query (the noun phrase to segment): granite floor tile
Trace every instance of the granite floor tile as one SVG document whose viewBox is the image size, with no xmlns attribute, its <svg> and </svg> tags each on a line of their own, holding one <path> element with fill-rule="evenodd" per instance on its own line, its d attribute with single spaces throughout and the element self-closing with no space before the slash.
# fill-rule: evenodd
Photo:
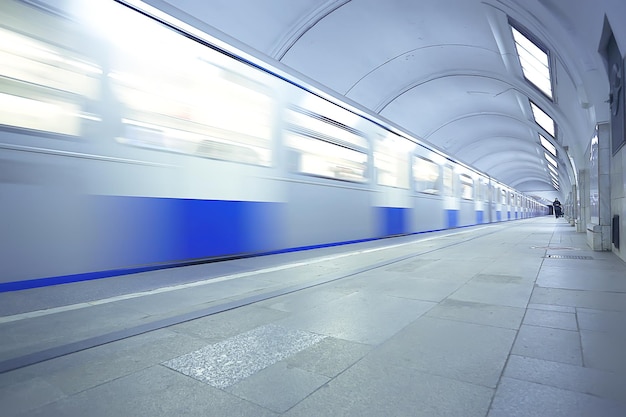
<svg viewBox="0 0 626 417">
<path fill-rule="evenodd" d="M 531 295 L 533 287 L 532 282 L 520 279 L 518 282 L 500 283 L 492 282 L 476 281 L 472 280 L 460 288 L 450 296 L 451 299 L 512 307 L 525 308 Z"/>
<path fill-rule="evenodd" d="M 582 350 L 580 344 L 580 338 L 578 332 L 545 327 L 536 326 L 522 325 L 519 331 L 512 350 L 513 354 L 547 360 L 578 365 L 582 365 Z"/>
<path fill-rule="evenodd" d="M 164 365 L 174 370 L 217 388 L 226 388 L 247 378 L 259 371 L 271 365 L 313 345 L 324 339 L 326 336 L 298 330 L 290 329 L 270 324 L 249 331 L 215 344 L 209 345 L 200 349 L 164 362 Z"/>
<path fill-rule="evenodd" d="M 557 388 L 588 394 L 621 402 L 626 402 L 626 373 L 608 371 L 533 358 L 511 355 L 504 371 L 504 376 Z"/>
<path fill-rule="evenodd" d="M 617 333 L 597 332 L 585 330 L 580 330 L 580 336 L 582 347 L 583 359 L 586 366 L 626 374 L 626 333 Z"/>
<path fill-rule="evenodd" d="M 542 260 L 540 256 L 536 259 L 530 258 L 527 256 L 514 258 L 509 256 L 504 258 L 505 260 L 496 262 L 490 265 L 483 270 L 482 273 L 496 275 L 510 275 L 522 277 L 523 279 L 535 280 L 541 265 Z"/>
<path fill-rule="evenodd" d="M 6 387 L 40 377 L 67 395 L 71 395 L 81 391 L 125 376 L 175 356 L 183 354 L 206 345 L 206 341 L 185 335 L 177 334 L 166 329 L 162 329 L 78 352 L 5 373 L 0 374 L 0 387 Z"/>
<path fill-rule="evenodd" d="M 304 312 L 300 312 L 277 322 L 277 324 L 296 329 L 300 329 L 315 333 L 365 344 L 375 345 L 383 342 L 407 325 L 422 315 L 435 305 L 435 303 L 382 295 L 372 292 L 365 291 L 354 293 Z"/>
<path fill-rule="evenodd" d="M 28 413 L 28 417 L 85 417 L 140 416 L 163 417 L 180 416 L 235 416 L 276 417 L 278 414 L 225 392 L 214 388 L 162 366 L 157 365 L 107 383 L 84 391 L 38 408 Z"/>
<path fill-rule="evenodd" d="M 169 327 L 169 330 L 181 334 L 203 339 L 210 343 L 216 343 L 222 340 L 289 316 L 286 312 L 264 307 L 257 305 L 250 305 L 244 307 L 226 311 L 213 315 L 182 323 Z"/>
<path fill-rule="evenodd" d="M 401 262 L 395 263 L 391 265 L 384 268 L 384 271 L 388 272 L 392 272 L 405 273 L 409 275 L 412 275 L 424 267 L 440 260 L 439 258 L 418 257 L 418 258 L 411 259 Z"/>
<path fill-rule="evenodd" d="M 585 291 L 565 289 L 536 287 L 531 297 L 531 303 L 544 304 L 551 304 L 563 306 L 578 307 L 602 310 L 609 310 L 626 312 L 626 293 L 617 293 L 594 291 Z"/>
<path fill-rule="evenodd" d="M 368 286 L 364 290 L 396 297 L 435 302 L 439 302 L 457 290 L 464 282 L 460 282 L 452 280 L 442 280 L 437 278 L 414 276 L 398 276 L 398 274 L 390 274 L 390 276 L 379 276 L 377 284 Z"/>
<path fill-rule="evenodd" d="M 0 388 L 0 401 L 3 417 L 11 417 L 21 415 L 50 403 L 60 400 L 66 396 L 60 389 L 47 381 L 44 378 L 36 377 L 29 380 Z"/>
<path fill-rule="evenodd" d="M 611 311 L 592 309 L 578 308 L 576 311 L 579 325 L 581 329 L 602 332 L 609 332 L 619 334 L 626 334 L 626 312 L 622 311 Z"/>
<path fill-rule="evenodd" d="M 447 417 L 451 416 L 478 417 L 485 417 L 493 393 L 493 389 L 438 376 L 403 367 L 385 365 L 370 361 L 361 361 L 315 392 L 283 415 L 289 417 L 331 416 L 336 417 L 378 417 L 383 416 L 406 417 Z"/>
<path fill-rule="evenodd" d="M 540 384 L 503 377 L 495 396 L 487 417 L 587 417 L 591 416 L 614 417 L 624 417 L 626 410 L 624 405 L 611 400 L 603 399 L 589 395 L 563 389 L 555 388 Z"/>
<path fill-rule="evenodd" d="M 284 295 L 257 303 L 256 306 L 269 308 L 290 313 L 309 310 L 325 303 L 336 300 L 347 295 L 352 291 L 346 290 L 342 291 L 338 290 L 312 289 Z"/>
<path fill-rule="evenodd" d="M 486 263 L 475 259 L 464 261 L 460 261 L 452 257 L 450 258 L 445 258 L 427 265 L 419 269 L 420 276 L 434 278 L 444 280 L 451 280 L 457 282 L 465 282 L 469 280 L 477 274 L 486 269 Z"/>
<path fill-rule="evenodd" d="M 4 336 L 0 345 L 0 360 L 22 356 L 26 354 L 84 339 L 90 337 L 125 328 L 130 321 L 140 321 L 145 318 L 145 314 L 122 308 L 114 309 L 107 305 L 98 305 L 92 307 L 69 311 L 23 320 L 0 324 L 0 333 Z M 72 329 L 72 332 L 59 331 L 59 329 Z"/>
<path fill-rule="evenodd" d="M 541 309 L 529 309 L 526 312 L 523 323 L 527 325 L 547 327 L 566 330 L 576 331 L 578 330 L 578 326 L 575 314 L 566 312 L 541 310 Z"/>
<path fill-rule="evenodd" d="M 422 317 L 401 331 L 383 345 L 374 350 L 367 356 L 367 360 L 376 360 L 389 366 L 401 366 L 449 378 L 489 387 L 495 387 L 505 364 L 516 334 L 514 330 L 463 322 L 427 317 Z"/>
<path fill-rule="evenodd" d="M 284 360 L 264 369 L 245 379 L 227 388 L 226 391 L 246 400 L 278 413 L 283 413 L 303 400 L 329 381 L 330 378 L 298 368 L 289 366 Z"/>
<path fill-rule="evenodd" d="M 316 344 L 306 349 L 299 352 L 284 360 L 288 365 L 331 378 L 335 377 L 353 365 L 360 360 L 373 349 L 373 346 L 363 344 L 335 338 L 331 337 L 327 337 Z"/>
<path fill-rule="evenodd" d="M 591 291 L 626 292 L 626 278 L 619 272 L 598 271 L 594 269 L 584 270 L 579 269 L 565 270 L 562 267 L 551 271 L 542 270 L 537 280 L 537 285 L 543 287 Z"/>
<path fill-rule="evenodd" d="M 529 309 L 549 311 L 552 311 L 575 314 L 577 310 L 575 307 L 563 306 L 557 305 L 543 304 L 529 303 L 528 308 Z"/>
<path fill-rule="evenodd" d="M 525 311 L 523 308 L 503 306 L 457 300 L 448 298 L 440 303 L 429 311 L 426 316 L 492 326 L 507 328 L 517 330 L 521 324 Z"/>
</svg>

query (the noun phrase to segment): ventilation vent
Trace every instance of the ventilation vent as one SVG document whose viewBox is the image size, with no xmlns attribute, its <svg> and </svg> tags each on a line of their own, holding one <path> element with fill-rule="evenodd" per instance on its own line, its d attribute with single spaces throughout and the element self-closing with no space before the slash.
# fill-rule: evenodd
<svg viewBox="0 0 626 417">
<path fill-rule="evenodd" d="M 550 254 L 545 256 L 545 258 L 554 259 L 567 259 L 588 260 L 593 260 L 594 258 L 590 256 L 583 256 L 563 255 L 558 255 Z"/>
</svg>

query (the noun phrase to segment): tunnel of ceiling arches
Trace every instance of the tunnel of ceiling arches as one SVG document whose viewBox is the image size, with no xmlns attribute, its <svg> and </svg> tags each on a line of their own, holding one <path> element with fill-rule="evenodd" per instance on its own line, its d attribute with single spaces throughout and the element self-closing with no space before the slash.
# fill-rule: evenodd
<svg viewBox="0 0 626 417">
<path fill-rule="evenodd" d="M 556 197 L 564 198 L 576 183 L 577 165 L 584 165 L 585 152 L 595 134 L 596 123 L 608 121 L 608 81 L 595 36 L 588 34 L 605 17 L 602 9 L 582 0 L 575 0 L 576 5 L 550 0 L 386 0 L 276 0 L 260 2 L 252 0 L 211 0 L 200 2 L 189 0 L 147 0 L 158 7 L 164 4 L 206 23 L 220 32 L 272 60 L 279 62 L 375 113 L 459 159 L 528 194 L 551 202 Z"/>
</svg>

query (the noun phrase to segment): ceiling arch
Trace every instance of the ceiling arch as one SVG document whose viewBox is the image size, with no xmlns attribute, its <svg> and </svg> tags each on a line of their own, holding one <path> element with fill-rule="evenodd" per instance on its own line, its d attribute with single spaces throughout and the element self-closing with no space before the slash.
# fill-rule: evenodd
<svg viewBox="0 0 626 417">
<path fill-rule="evenodd" d="M 297 42 L 309 30 L 325 17 L 352 0 L 327 0 L 317 7 L 303 13 L 274 44 L 270 51 L 270 56 L 280 61 Z"/>
<path fill-rule="evenodd" d="M 366 102 L 372 90 L 377 91 L 381 90 L 381 84 L 387 86 L 384 90 L 385 95 L 379 92 L 376 96 L 385 98 L 378 103 L 369 103 L 368 107 L 379 113 L 388 103 L 408 89 L 437 77 L 449 75 L 470 75 L 483 74 L 485 61 L 499 66 L 500 57 L 497 51 L 480 46 L 461 44 L 436 44 L 400 51 L 397 55 L 377 64 L 366 72 L 344 92 L 345 95 L 359 102 Z M 498 77 L 498 73 L 491 73 L 494 78 Z M 459 60 L 463 61 L 463 66 L 459 67 Z"/>
</svg>

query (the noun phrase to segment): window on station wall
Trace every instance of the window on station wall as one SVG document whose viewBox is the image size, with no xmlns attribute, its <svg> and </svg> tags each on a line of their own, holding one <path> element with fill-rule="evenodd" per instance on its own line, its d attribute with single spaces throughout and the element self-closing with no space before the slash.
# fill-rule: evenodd
<svg viewBox="0 0 626 417">
<path fill-rule="evenodd" d="M 377 175 L 377 183 L 381 185 L 400 188 L 409 188 L 410 177 L 409 170 L 409 157 L 415 147 L 415 143 L 407 139 L 392 133 L 386 135 L 380 136 L 374 140 L 374 163 Z"/>
<path fill-rule="evenodd" d="M 428 159 L 417 156 L 413 156 L 413 175 L 415 186 L 415 191 L 428 194 L 440 194 L 440 166 Z"/>
<path fill-rule="evenodd" d="M 459 178 L 461 190 L 461 198 L 467 200 L 472 200 L 474 197 L 474 181 L 469 175 L 463 174 L 459 174 Z"/>
<path fill-rule="evenodd" d="M 517 53 L 524 77 L 535 87 L 550 99 L 553 99 L 553 87 L 551 66 L 549 49 L 542 44 L 538 39 L 520 25 L 510 20 L 510 25 Z"/>
<path fill-rule="evenodd" d="M 553 140 L 556 136 L 557 130 L 557 126 L 553 119 L 537 105 L 530 100 L 530 104 L 534 119 L 537 124 L 546 131 Z M 559 187 L 558 174 L 555 169 L 559 167 L 556 161 L 557 154 L 557 150 L 550 140 L 549 140 L 540 133 L 539 137 L 541 145 L 545 149 L 544 156 L 548 163 L 548 167 L 554 167 L 555 174 L 556 178 L 552 177 L 551 179 L 556 189 Z"/>
<path fill-rule="evenodd" d="M 339 107 L 318 97 L 312 96 L 307 98 L 303 106 L 293 106 L 286 111 L 285 143 L 289 149 L 288 164 L 291 171 L 305 174 L 355 182 L 367 182 L 366 176 L 368 160 L 368 143 L 365 134 L 351 127 L 346 122 L 352 124 L 356 116 L 346 110 Z"/>
<path fill-rule="evenodd" d="M 600 186 L 599 181 L 600 176 L 599 165 L 599 145 L 597 133 L 597 128 L 594 136 L 591 141 L 590 147 L 589 168 L 589 208 L 591 222 L 595 224 L 599 224 L 599 213 L 600 209 L 599 204 L 599 190 Z"/>
<path fill-rule="evenodd" d="M 541 134 L 539 134 L 540 142 L 544 148 L 545 149 L 550 152 L 553 156 L 557 157 L 557 150 L 555 146 Z"/>
<path fill-rule="evenodd" d="M 501 204 L 508 204 L 508 194 L 506 190 L 504 189 L 502 189 L 501 192 Z"/>
<path fill-rule="evenodd" d="M 556 137 L 556 124 L 552 118 L 542 109 L 538 105 L 532 101 L 530 101 L 530 105 L 535 122 L 554 138 Z"/>
</svg>

